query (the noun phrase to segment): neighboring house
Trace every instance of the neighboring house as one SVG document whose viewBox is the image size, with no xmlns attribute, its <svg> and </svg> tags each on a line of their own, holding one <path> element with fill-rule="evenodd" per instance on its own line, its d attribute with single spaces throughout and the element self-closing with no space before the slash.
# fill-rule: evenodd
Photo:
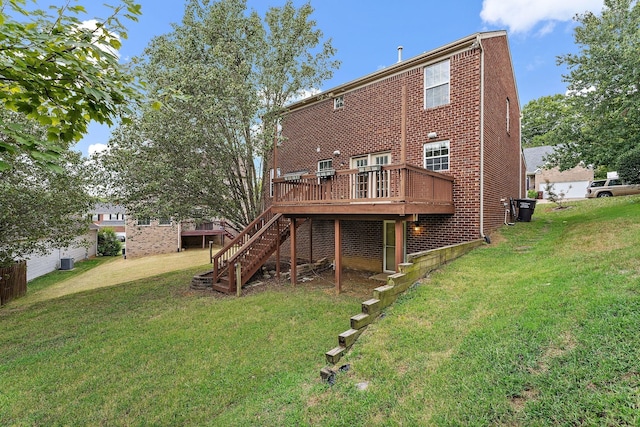
<svg viewBox="0 0 640 427">
<path fill-rule="evenodd" d="M 77 238 L 75 244 L 65 248 L 52 248 L 48 254 L 44 255 L 33 255 L 27 261 L 27 282 L 58 269 L 61 267 L 61 259 L 66 258 L 73 258 L 74 262 L 84 260 L 96 256 L 97 250 L 97 237 L 98 227 L 92 224 L 89 229 L 86 235 Z"/>
<path fill-rule="evenodd" d="M 127 237 L 126 250 L 126 258 L 135 258 L 144 256 L 175 252 L 191 248 L 208 248 L 210 243 L 220 246 L 224 245 L 225 237 L 232 237 L 237 233 L 230 228 L 226 222 L 218 220 L 211 220 L 203 222 L 196 222 L 192 220 L 179 222 L 166 218 L 157 219 L 146 217 L 137 217 L 128 214 L 126 222 L 126 233 Z"/>
<path fill-rule="evenodd" d="M 377 272 L 396 272 L 407 254 L 484 238 L 504 223 L 505 200 L 524 196 L 525 168 L 520 145 L 520 107 L 506 31 L 477 33 L 288 106 L 282 125 L 282 142 L 276 145 L 271 161 L 270 183 L 265 188 L 266 212 L 244 233 L 248 236 L 240 249 L 222 251 L 214 257 L 213 288 L 229 293 L 235 289 L 233 265 L 240 264 L 244 284 L 266 259 L 255 242 L 271 253 L 288 254 L 295 260 L 328 257 L 335 260 L 337 287 L 341 279 L 342 266 Z M 273 244 L 266 246 L 268 232 L 280 238 L 271 237 Z"/>
<path fill-rule="evenodd" d="M 125 223 L 126 219 L 125 214 L 125 209 L 123 206 L 106 203 L 98 203 L 91 214 L 92 216 L 91 221 L 101 229 L 104 228 L 111 228 L 121 240 L 125 240 L 126 235 L 125 230 Z"/>
<path fill-rule="evenodd" d="M 554 146 L 541 146 L 537 147 L 527 148 L 523 150 L 527 167 L 526 169 L 527 181 L 527 189 L 543 192 L 543 198 L 547 198 L 547 193 L 545 189 L 548 182 L 556 193 L 563 193 L 565 198 L 585 198 L 586 190 L 594 177 L 593 169 L 584 167 L 580 165 L 565 171 L 560 171 L 558 167 L 549 168 L 545 160 L 548 155 L 552 154 L 554 150 Z"/>
</svg>

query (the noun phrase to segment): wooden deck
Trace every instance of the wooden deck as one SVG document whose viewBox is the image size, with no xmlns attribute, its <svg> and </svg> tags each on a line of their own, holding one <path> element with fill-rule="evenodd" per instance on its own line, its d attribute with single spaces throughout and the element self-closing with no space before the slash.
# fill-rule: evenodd
<svg viewBox="0 0 640 427">
<path fill-rule="evenodd" d="M 453 177 L 409 165 L 374 165 L 356 169 L 333 171 L 324 171 L 317 174 L 291 175 L 274 179 L 273 184 L 274 195 L 272 208 L 274 212 L 289 215 L 389 215 L 400 216 L 416 214 L 451 214 L 455 212 L 453 201 Z"/>
</svg>

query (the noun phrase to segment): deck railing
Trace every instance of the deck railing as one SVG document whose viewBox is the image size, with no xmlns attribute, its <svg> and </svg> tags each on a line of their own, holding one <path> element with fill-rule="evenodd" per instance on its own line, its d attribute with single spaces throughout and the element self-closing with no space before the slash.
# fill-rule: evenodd
<svg viewBox="0 0 640 427">
<path fill-rule="evenodd" d="M 453 203 L 453 178 L 446 175 L 409 165 L 390 165 L 380 166 L 376 165 L 357 169 L 335 171 L 333 175 L 319 177 L 315 174 L 309 174 L 285 178 L 274 179 L 274 205 L 325 204 L 396 202 L 394 203 Z"/>
</svg>

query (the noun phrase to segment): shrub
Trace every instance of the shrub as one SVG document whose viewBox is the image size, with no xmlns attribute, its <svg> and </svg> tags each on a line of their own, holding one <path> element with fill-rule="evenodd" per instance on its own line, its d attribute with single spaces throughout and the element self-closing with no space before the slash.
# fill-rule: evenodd
<svg viewBox="0 0 640 427">
<path fill-rule="evenodd" d="M 99 231 L 98 236 L 98 248 L 97 246 L 98 255 L 109 256 L 116 256 L 120 255 L 122 247 L 120 241 L 116 235 L 113 229 L 109 228 L 104 228 Z"/>
<path fill-rule="evenodd" d="M 619 157 L 617 163 L 617 171 L 620 178 L 627 183 L 632 184 L 640 184 L 640 146 L 627 152 Z"/>
</svg>

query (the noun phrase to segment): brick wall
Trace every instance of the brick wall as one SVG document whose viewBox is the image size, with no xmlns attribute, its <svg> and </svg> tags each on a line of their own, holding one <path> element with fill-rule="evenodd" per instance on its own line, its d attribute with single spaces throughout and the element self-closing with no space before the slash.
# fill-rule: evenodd
<svg viewBox="0 0 640 427">
<path fill-rule="evenodd" d="M 342 230 L 343 267 L 375 272 L 382 271 L 383 241 L 382 235 L 383 229 L 381 221 L 343 220 L 341 224 Z M 314 219 L 312 223 L 313 231 L 312 237 L 314 261 L 326 257 L 332 261 L 335 257 L 335 224 L 333 220 L 324 220 Z M 299 261 L 307 260 L 309 255 L 309 222 L 303 224 L 297 229 L 296 240 L 296 250 Z M 281 248 L 281 256 L 290 258 L 290 241 L 288 238 Z"/>
<path fill-rule="evenodd" d="M 423 168 L 423 147 L 425 143 L 450 140 L 450 169 L 445 173 L 455 177 L 454 190 L 455 215 L 419 215 L 419 221 L 407 225 L 407 253 L 475 240 L 481 237 L 480 210 L 481 112 L 481 50 L 476 48 L 457 52 L 450 57 L 450 103 L 436 108 L 424 109 L 424 64 L 344 93 L 344 107 L 336 110 L 331 98 L 294 110 L 283 121 L 283 142 L 278 151 L 278 165 L 283 173 L 303 170 L 316 171 L 318 160 L 332 158 L 335 170 L 350 169 L 350 157 L 385 151 L 391 151 L 391 163 L 399 163 L 401 155 L 402 90 L 406 87 L 407 101 L 406 119 L 407 163 Z M 483 40 L 485 58 L 484 189 L 484 227 L 486 233 L 502 224 L 504 211 L 500 198 L 519 197 L 520 180 L 524 186 L 524 167 L 520 152 L 518 99 L 505 35 Z M 352 260 L 354 265 L 364 264 L 382 270 L 382 220 L 374 221 L 344 221 L 344 263 Z M 318 239 L 318 233 L 314 233 L 314 256 L 333 251 L 333 220 L 318 226 L 327 238 Z M 506 131 L 506 98 L 510 98 L 511 114 L 510 133 Z M 428 139 L 430 132 L 436 132 L 437 138 Z M 335 150 L 341 151 L 339 156 L 332 155 Z M 319 221 L 314 220 L 314 230 Z"/>
<path fill-rule="evenodd" d="M 178 226 L 174 221 L 169 225 L 159 225 L 157 220 L 151 220 L 151 225 L 147 226 L 137 226 L 135 219 L 130 219 L 127 215 L 126 226 L 126 254 L 127 258 L 135 258 L 150 255 L 177 252 L 179 247 L 178 238 Z"/>
<path fill-rule="evenodd" d="M 503 224 L 505 208 L 500 199 L 504 198 L 525 196 L 525 177 L 526 169 L 520 148 L 520 108 L 506 38 L 499 37 L 483 40 L 485 68 L 485 80 L 484 161 L 484 232 L 488 234 Z M 507 131 L 507 98 L 509 99 L 510 117 L 509 133 Z"/>
</svg>

